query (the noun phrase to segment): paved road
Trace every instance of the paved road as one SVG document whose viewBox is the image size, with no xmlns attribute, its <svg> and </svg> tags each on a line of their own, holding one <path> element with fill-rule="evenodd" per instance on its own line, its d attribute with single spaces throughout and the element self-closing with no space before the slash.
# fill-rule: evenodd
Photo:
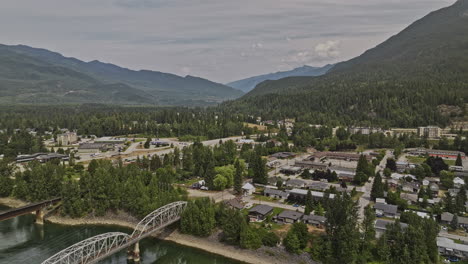
<svg viewBox="0 0 468 264">
<path fill-rule="evenodd" d="M 372 187 L 374 180 L 374 176 L 369 183 L 368 181 L 361 189 L 364 193 L 361 197 L 358 202 L 359 206 L 359 212 L 358 210 L 359 215 L 359 219 L 361 222 L 364 218 L 364 208 L 369 204 L 371 200 L 370 195 Z M 387 151 L 384 157 L 381 162 L 376 168 L 375 173 L 379 172 L 380 171 L 385 167 L 387 159 L 389 158 L 391 154 L 390 151 Z"/>
</svg>

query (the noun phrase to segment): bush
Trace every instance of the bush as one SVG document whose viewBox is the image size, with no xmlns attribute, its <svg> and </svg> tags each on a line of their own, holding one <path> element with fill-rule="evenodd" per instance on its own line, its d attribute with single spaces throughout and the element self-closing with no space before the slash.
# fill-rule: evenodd
<svg viewBox="0 0 468 264">
<path fill-rule="evenodd" d="M 277 245 L 279 243 L 280 239 L 276 234 L 272 232 L 268 232 L 267 234 L 263 236 L 262 240 L 262 244 L 269 247 L 273 247 Z"/>
</svg>

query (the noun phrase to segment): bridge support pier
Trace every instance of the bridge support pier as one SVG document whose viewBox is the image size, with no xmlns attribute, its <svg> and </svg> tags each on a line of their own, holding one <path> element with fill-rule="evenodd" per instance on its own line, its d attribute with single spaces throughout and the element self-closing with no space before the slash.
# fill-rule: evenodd
<svg viewBox="0 0 468 264">
<path fill-rule="evenodd" d="M 140 255 L 139 242 L 138 242 L 134 244 L 133 257 L 134 264 L 135 263 L 140 263 Z"/>
<path fill-rule="evenodd" d="M 134 246 L 133 251 L 132 249 L 128 249 L 127 252 L 127 260 L 131 261 L 132 259 L 133 261 L 133 263 L 140 263 L 140 255 L 139 242 L 135 243 Z"/>
<path fill-rule="evenodd" d="M 42 225 L 44 224 L 44 217 L 43 210 L 41 209 L 37 210 L 36 211 L 36 216 L 35 223 Z"/>
</svg>

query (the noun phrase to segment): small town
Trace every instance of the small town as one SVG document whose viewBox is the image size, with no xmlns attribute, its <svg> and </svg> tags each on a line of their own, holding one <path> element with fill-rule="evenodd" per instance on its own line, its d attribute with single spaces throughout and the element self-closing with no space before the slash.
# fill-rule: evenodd
<svg viewBox="0 0 468 264">
<path fill-rule="evenodd" d="M 254 134 L 201 141 L 182 141 L 177 138 L 156 138 L 132 136 L 114 136 L 100 137 L 82 134 L 66 129 L 43 131 L 30 128 L 23 130 L 17 129 L 15 133 L 41 139 L 42 152 L 27 154 L 18 153 L 13 159 L 2 156 L 12 169 L 12 179 L 18 187 L 20 175 L 34 170 L 33 164 L 56 164 L 65 168 L 71 180 L 81 183 L 80 175 L 85 171 L 90 172 L 108 163 L 112 166 L 135 166 L 145 171 L 172 170 L 178 179 L 170 183 L 174 189 L 191 199 L 205 199 L 208 204 L 235 211 L 247 217 L 248 223 L 258 234 L 260 241 L 237 242 L 243 248 L 254 249 L 261 245 L 284 250 L 286 254 L 297 253 L 296 258 L 310 261 L 302 252 L 311 250 L 309 241 L 318 241 L 327 227 L 327 212 L 334 200 L 349 198 L 352 203 L 356 203 L 356 223 L 360 225 L 371 225 L 375 241 L 386 235 L 388 226 L 397 224 L 403 229 L 408 228 L 408 217 L 416 216 L 422 219 L 431 219 L 441 227 L 436 234 L 436 243 L 439 254 L 450 260 L 468 258 L 468 204 L 465 180 L 468 175 L 468 161 L 464 152 L 453 150 L 453 144 L 463 144 L 466 140 L 464 128 L 442 129 L 434 126 L 411 129 L 383 129 L 356 127 L 327 128 L 314 125 L 306 125 L 309 132 L 328 131 L 326 138 L 351 141 L 342 148 L 332 150 L 331 145 L 323 145 L 300 147 L 295 145 L 297 129 L 293 118 L 274 122 L 268 121 L 255 124 L 245 124 L 246 128 L 255 126 Z M 420 146 L 410 147 L 399 145 L 395 148 L 369 148 L 370 144 L 358 144 L 363 137 L 369 139 L 374 136 L 403 140 L 408 137 L 420 142 Z M 53 205 L 44 207 L 36 215 L 36 222 L 44 222 L 44 215 L 55 215 L 54 210 L 70 210 L 72 218 L 86 214 L 75 210 L 76 202 L 66 205 L 66 200 L 77 197 L 62 197 L 62 208 Z M 207 150 L 220 165 L 212 167 L 214 175 L 200 169 L 204 176 L 196 173 L 195 155 Z M 310 235 L 307 243 L 299 244 L 289 241 L 299 228 L 305 228 Z M 192 223 L 184 229 L 181 225 L 181 232 L 197 236 L 205 236 L 193 230 Z M 206 163 L 205 154 L 198 158 L 200 163 Z M 449 149 L 438 149 L 442 145 L 447 145 Z M 11 195 L 21 198 L 14 191 Z"/>
<path fill-rule="evenodd" d="M 258 0 L 238 1 L 134 0 L 78 1 L 56 0 L 4 0 L 0 9 L 0 106 L 0 264 L 379 264 L 468 264 L 468 0 L 326 0 Z"/>
</svg>

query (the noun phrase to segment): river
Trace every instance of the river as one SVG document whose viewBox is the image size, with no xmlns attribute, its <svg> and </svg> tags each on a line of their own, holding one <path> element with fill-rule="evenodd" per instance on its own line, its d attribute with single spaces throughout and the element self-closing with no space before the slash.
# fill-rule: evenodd
<svg viewBox="0 0 468 264">
<path fill-rule="evenodd" d="M 107 232 L 114 232 L 118 231 L 128 233 L 132 232 L 129 229 L 120 227 L 110 226 L 96 226 L 92 225 L 76 226 L 65 226 L 46 222 L 43 226 L 35 224 L 33 215 L 24 215 L 15 218 L 0 222 L 0 264 L 31 264 L 40 263 L 52 255 L 73 244 L 90 237 Z M 240 262 L 193 248 L 182 246 L 172 242 L 160 240 L 155 238 L 145 238 L 140 243 L 141 259 L 141 263 L 168 264 L 240 264 Z M 106 264 L 127 263 L 126 254 L 125 249 L 100 262 Z M 9 208 L 0 205 L 0 212 Z"/>
</svg>

